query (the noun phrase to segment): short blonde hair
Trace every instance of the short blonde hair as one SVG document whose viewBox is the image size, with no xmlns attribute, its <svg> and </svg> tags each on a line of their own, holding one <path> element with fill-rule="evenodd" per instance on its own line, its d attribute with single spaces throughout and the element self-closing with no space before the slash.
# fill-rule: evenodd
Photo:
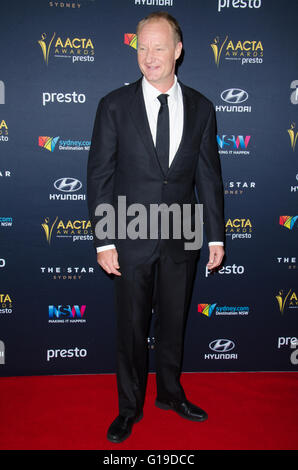
<svg viewBox="0 0 298 470">
<path fill-rule="evenodd" d="M 141 20 L 139 22 L 137 26 L 137 30 L 136 32 L 138 36 L 140 30 L 146 23 L 150 21 L 163 19 L 167 21 L 170 25 L 173 31 L 175 43 L 182 42 L 182 32 L 180 27 L 176 19 L 166 11 L 157 11 L 159 12 L 154 12 L 145 17 Z"/>
</svg>

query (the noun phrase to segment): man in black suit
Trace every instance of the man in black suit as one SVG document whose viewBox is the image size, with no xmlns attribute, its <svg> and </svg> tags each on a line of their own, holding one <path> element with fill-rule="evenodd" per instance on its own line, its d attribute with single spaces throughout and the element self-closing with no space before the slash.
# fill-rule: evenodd
<svg viewBox="0 0 298 470">
<path fill-rule="evenodd" d="M 212 269 L 221 264 L 224 254 L 223 189 L 216 140 L 215 112 L 211 102 L 201 94 L 178 81 L 175 72 L 176 62 L 182 51 L 182 35 L 177 21 L 166 12 L 156 12 L 143 19 L 138 25 L 138 63 L 143 76 L 140 80 L 110 93 L 101 100 L 96 115 L 88 164 L 88 205 L 93 228 L 98 264 L 109 274 L 114 274 L 117 318 L 117 379 L 119 406 L 119 414 L 109 427 L 107 437 L 112 442 L 122 442 L 130 435 L 133 425 L 142 418 L 146 384 L 148 354 L 147 339 L 153 307 L 156 316 L 155 339 L 157 399 L 154 404 L 161 409 L 174 411 L 186 419 L 202 421 L 208 417 L 206 412 L 188 401 L 180 382 L 185 324 L 199 249 L 186 249 L 185 237 L 174 237 L 172 228 L 168 239 L 161 236 L 161 230 L 157 236 L 124 237 L 110 231 L 105 239 L 100 235 L 103 224 L 109 222 L 101 207 L 112 206 L 119 215 L 119 207 L 124 195 L 126 204 L 132 209 L 128 214 L 127 224 L 131 221 L 137 204 L 148 209 L 153 205 L 182 206 L 187 204 L 194 208 L 196 204 L 195 187 L 203 207 L 205 231 L 208 239 L 210 256 L 207 268 Z M 148 219 L 142 219 L 142 223 L 147 226 Z"/>
</svg>

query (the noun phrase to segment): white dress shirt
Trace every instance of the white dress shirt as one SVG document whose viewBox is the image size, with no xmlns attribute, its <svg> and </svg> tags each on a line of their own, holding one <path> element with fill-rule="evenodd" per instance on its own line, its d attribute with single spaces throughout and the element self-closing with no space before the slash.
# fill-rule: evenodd
<svg viewBox="0 0 298 470">
<path fill-rule="evenodd" d="M 170 126 L 170 135 L 169 158 L 169 166 L 170 166 L 177 151 L 182 138 L 184 117 L 183 106 L 183 98 L 181 88 L 175 75 L 175 80 L 173 85 L 166 93 L 168 96 L 169 120 Z M 143 76 L 142 85 L 143 93 L 147 115 L 148 120 L 154 144 L 156 146 L 156 141 L 157 123 L 160 104 L 158 97 L 161 93 L 158 89 L 154 87 Z"/>
<path fill-rule="evenodd" d="M 170 137 L 169 160 L 169 166 L 170 166 L 179 147 L 182 137 L 184 120 L 183 97 L 181 88 L 175 75 L 174 83 L 170 89 L 166 93 L 168 95 L 169 120 L 170 126 Z M 162 93 L 159 90 L 150 84 L 144 76 L 142 82 L 142 88 L 147 116 L 154 144 L 156 144 L 156 135 L 158 114 L 160 107 L 160 103 L 157 97 Z M 103 251 L 116 247 L 112 244 L 96 248 L 98 252 Z M 223 242 L 209 242 L 209 245 L 223 245 Z"/>
</svg>

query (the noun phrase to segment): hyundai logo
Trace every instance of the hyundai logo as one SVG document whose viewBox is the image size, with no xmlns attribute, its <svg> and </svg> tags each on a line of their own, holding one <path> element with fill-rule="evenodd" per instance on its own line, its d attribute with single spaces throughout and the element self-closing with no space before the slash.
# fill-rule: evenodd
<svg viewBox="0 0 298 470">
<path fill-rule="evenodd" d="M 58 191 L 67 192 L 73 192 L 77 191 L 82 188 L 82 183 L 78 180 L 74 178 L 66 177 L 59 179 L 55 181 L 54 186 Z"/>
<path fill-rule="evenodd" d="M 231 88 L 223 91 L 220 96 L 221 96 L 222 100 L 228 103 L 236 104 L 241 103 L 247 100 L 248 98 L 248 94 L 245 90 L 235 88 Z"/>
<path fill-rule="evenodd" d="M 226 352 L 231 350 L 234 349 L 235 345 L 236 344 L 232 341 L 227 339 L 218 339 L 209 343 L 209 348 L 214 351 L 219 352 Z"/>
</svg>

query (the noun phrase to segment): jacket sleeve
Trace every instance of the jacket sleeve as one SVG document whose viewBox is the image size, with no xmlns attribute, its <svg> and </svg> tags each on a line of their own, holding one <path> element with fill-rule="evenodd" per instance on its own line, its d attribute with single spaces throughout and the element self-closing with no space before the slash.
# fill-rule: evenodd
<svg viewBox="0 0 298 470">
<path fill-rule="evenodd" d="M 206 125 L 202 136 L 196 173 L 195 182 L 198 195 L 199 201 L 203 206 L 203 216 L 205 232 L 207 236 L 208 242 L 219 241 L 224 242 L 225 233 L 224 220 L 224 201 L 222 177 L 216 137 L 216 120 L 214 107 L 210 104 L 210 110 Z"/>
<path fill-rule="evenodd" d="M 87 171 L 87 195 L 89 215 L 93 232 L 95 247 L 109 245 L 114 242 L 113 237 L 108 236 L 104 239 L 98 239 L 95 232 L 96 223 L 103 219 L 103 215 L 95 215 L 96 209 L 99 205 L 109 205 L 113 211 L 114 175 L 116 166 L 117 146 L 117 135 L 115 125 L 113 121 L 111 113 L 108 108 L 105 98 L 102 98 L 98 106 L 95 119 L 88 160 Z M 113 224 L 113 219 L 109 221 Z"/>
</svg>

